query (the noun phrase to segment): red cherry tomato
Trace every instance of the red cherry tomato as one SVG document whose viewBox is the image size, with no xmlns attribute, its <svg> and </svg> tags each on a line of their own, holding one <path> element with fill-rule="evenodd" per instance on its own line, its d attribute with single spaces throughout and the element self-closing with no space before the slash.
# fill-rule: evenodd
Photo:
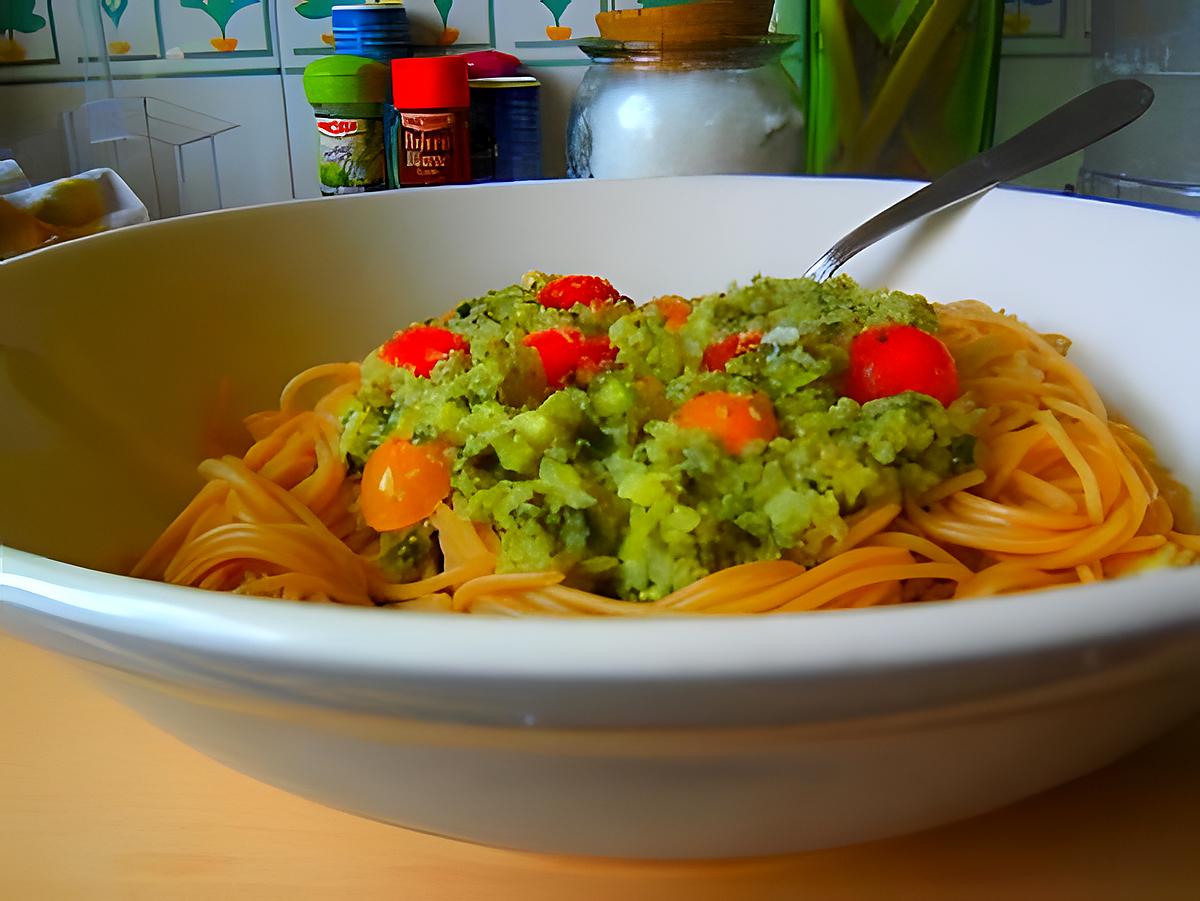
<svg viewBox="0 0 1200 901">
<path fill-rule="evenodd" d="M 406 368 L 419 376 L 428 378 L 436 364 L 454 352 L 469 352 L 469 344 L 463 337 L 447 329 L 433 326 L 414 326 L 397 334 L 380 348 L 379 356 L 394 366 Z"/>
<path fill-rule="evenodd" d="M 861 403 L 910 391 L 926 394 L 947 406 L 960 395 L 955 361 L 947 348 L 937 337 L 910 325 L 889 324 L 867 328 L 851 341 L 849 368 L 846 385 L 846 394 Z"/>
<path fill-rule="evenodd" d="M 576 304 L 582 304 L 596 309 L 620 299 L 621 295 L 608 280 L 597 276 L 585 275 L 569 275 L 550 281 L 539 291 L 538 300 L 543 306 L 560 309 L 569 309 Z"/>
<path fill-rule="evenodd" d="M 747 332 L 729 336 L 708 346 L 703 353 L 702 365 L 705 370 L 712 371 L 724 371 L 729 361 L 757 347 L 761 342 L 761 334 L 757 332 Z"/>
<path fill-rule="evenodd" d="M 615 362 L 619 350 L 604 335 L 584 339 L 579 370 L 595 372 L 605 368 Z"/>
<path fill-rule="evenodd" d="M 539 354 L 548 384 L 555 388 L 562 388 L 573 374 L 584 372 L 595 372 L 612 363 L 617 355 L 617 350 L 606 336 L 585 337 L 577 329 L 559 328 L 528 334 L 524 340 L 524 344 L 535 349 Z"/>
</svg>

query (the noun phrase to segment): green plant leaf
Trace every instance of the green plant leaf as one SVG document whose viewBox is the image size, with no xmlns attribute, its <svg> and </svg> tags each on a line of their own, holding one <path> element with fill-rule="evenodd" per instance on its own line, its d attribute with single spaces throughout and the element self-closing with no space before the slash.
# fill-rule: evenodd
<svg viewBox="0 0 1200 901">
<path fill-rule="evenodd" d="M 853 7 L 865 21 L 881 44 L 889 47 L 908 28 L 914 18 L 921 18 L 917 14 L 923 15 L 929 4 L 920 0 L 851 0 Z"/>
<path fill-rule="evenodd" d="M 45 27 L 46 19 L 34 13 L 35 0 L 0 0 L 0 32 L 6 31 L 10 32 L 33 33 Z"/>
<path fill-rule="evenodd" d="M 300 4 L 295 7 L 296 12 L 301 16 L 307 19 L 314 20 L 326 18 L 332 16 L 332 6 L 338 5 L 337 0 L 304 0 Z"/>
<path fill-rule="evenodd" d="M 100 0 L 101 7 L 112 22 L 114 27 L 118 27 L 121 19 L 128 6 L 129 0 Z"/>
<path fill-rule="evenodd" d="M 441 16 L 444 27 L 448 27 L 448 17 L 453 5 L 454 0 L 434 0 L 434 4 Z"/>
<path fill-rule="evenodd" d="M 562 15 L 570 4 L 572 0 L 541 0 L 542 5 L 546 7 L 553 15 L 556 27 L 561 24 L 560 20 Z"/>
<path fill-rule="evenodd" d="M 296 12 L 305 19 L 317 20 L 331 17 L 333 6 L 345 6 L 362 5 L 365 0 L 303 0 L 295 8 Z"/>
<path fill-rule="evenodd" d="M 257 4 L 261 0 L 179 0 L 180 6 L 187 9 L 195 9 L 205 12 L 219 27 L 222 37 L 226 37 L 226 29 L 230 20 L 235 13 L 248 6 Z"/>
</svg>

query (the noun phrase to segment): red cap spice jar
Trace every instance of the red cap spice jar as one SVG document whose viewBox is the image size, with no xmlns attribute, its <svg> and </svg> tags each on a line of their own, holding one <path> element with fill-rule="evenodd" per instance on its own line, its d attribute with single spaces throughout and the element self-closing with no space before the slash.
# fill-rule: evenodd
<svg viewBox="0 0 1200 901">
<path fill-rule="evenodd" d="M 394 115 L 389 135 L 389 180 L 392 187 L 406 187 L 466 183 L 472 180 L 468 126 L 470 100 L 467 60 L 457 56 L 439 57 L 395 59 L 391 61 Z"/>
</svg>

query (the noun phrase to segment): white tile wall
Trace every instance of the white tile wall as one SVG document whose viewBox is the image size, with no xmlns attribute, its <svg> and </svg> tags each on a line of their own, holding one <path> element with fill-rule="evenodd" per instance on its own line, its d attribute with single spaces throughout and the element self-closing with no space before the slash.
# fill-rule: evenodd
<svg viewBox="0 0 1200 901">
<path fill-rule="evenodd" d="M 291 156 L 292 190 L 291 196 L 298 198 L 310 198 L 320 196 L 317 172 L 318 139 L 312 116 L 312 109 L 304 95 L 301 74 L 285 74 L 283 78 L 283 88 L 288 126 L 288 144 Z"/>
<path fill-rule="evenodd" d="M 314 135 L 300 77 L 304 65 L 330 51 L 332 0 L 253 0 L 230 15 L 225 36 L 238 41 L 235 48 L 223 52 L 211 42 L 222 34 L 216 20 L 201 10 L 183 7 L 179 0 L 128 0 L 118 15 L 120 0 L 100 0 L 111 12 L 100 17 L 118 96 L 154 96 L 239 124 L 238 130 L 216 138 L 225 205 L 240 205 L 288 198 L 316 196 Z M 35 0 L 34 11 L 46 24 L 33 33 L 16 35 L 27 58 L 0 64 L 0 148 L 13 148 L 24 164 L 45 178 L 66 174 L 66 155 L 54 134 L 62 112 L 103 94 L 98 84 L 91 83 L 85 97 L 78 80 L 99 75 L 99 38 L 88 41 L 72 0 Z M 587 62 L 571 40 L 551 41 L 545 28 L 555 23 L 551 10 L 539 0 L 452 0 L 444 20 L 435 0 L 408 0 L 406 5 L 415 42 L 430 46 L 448 42 L 461 51 L 495 46 L 524 58 L 544 84 L 544 141 L 547 176 L 562 175 L 567 109 Z M 595 14 L 610 5 L 604 0 L 550 1 L 550 6 L 564 6 L 559 24 L 572 29 L 572 38 L 596 33 Z M 246 0 L 220 0 L 229 9 Z"/>
<path fill-rule="evenodd" d="M 289 150 L 284 112 L 282 81 L 277 77 L 245 76 L 226 76 L 218 78 L 205 77 L 139 80 L 120 82 L 122 94 L 151 96 L 177 104 L 189 106 L 238 124 L 238 128 L 215 138 L 223 196 L 227 206 L 257 204 L 290 198 L 292 194 Z"/>
</svg>

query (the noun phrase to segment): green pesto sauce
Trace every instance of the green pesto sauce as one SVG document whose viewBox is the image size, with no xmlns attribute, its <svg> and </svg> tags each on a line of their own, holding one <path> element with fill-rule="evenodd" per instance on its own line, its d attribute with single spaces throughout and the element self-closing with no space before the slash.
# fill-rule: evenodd
<svg viewBox="0 0 1200 901">
<path fill-rule="evenodd" d="M 419 442 L 439 439 L 458 448 L 452 474 L 453 506 L 461 515 L 493 526 L 501 542 L 499 572 L 562 570 L 572 585 L 631 600 L 655 600 L 725 566 L 784 557 L 806 564 L 818 562 L 847 531 L 846 517 L 864 508 L 925 490 L 973 463 L 972 412 L 962 400 L 945 409 L 935 400 L 913 392 L 861 405 L 839 394 L 850 339 L 867 325 L 898 321 L 932 332 L 937 328 L 936 312 L 924 298 L 891 291 L 865 291 L 844 275 L 825 283 L 757 277 L 750 284 L 693 300 L 693 311 L 681 330 L 670 332 L 656 307 L 619 303 L 598 312 L 579 306 L 567 311 L 543 308 L 535 299 L 547 276 L 532 272 L 524 282 L 460 304 L 445 326 L 467 338 L 472 351 L 440 362 L 427 380 L 370 355 L 362 365 L 363 386 L 343 417 L 342 448 L 356 469 L 385 438 L 397 436 Z M 781 435 L 731 455 L 705 433 L 676 426 L 669 418 L 681 403 L 700 392 L 766 393 L 774 405 Z M 556 391 L 547 388 L 537 353 L 522 343 L 527 333 L 570 326 L 590 336 L 606 334 L 620 351 L 614 368 Z M 427 568 L 433 549 L 426 526 L 383 537 L 381 562 L 394 576 L 410 578 Z M 703 349 L 732 334 L 749 331 L 763 334 L 761 346 L 730 361 L 725 372 L 701 371 Z"/>
</svg>

